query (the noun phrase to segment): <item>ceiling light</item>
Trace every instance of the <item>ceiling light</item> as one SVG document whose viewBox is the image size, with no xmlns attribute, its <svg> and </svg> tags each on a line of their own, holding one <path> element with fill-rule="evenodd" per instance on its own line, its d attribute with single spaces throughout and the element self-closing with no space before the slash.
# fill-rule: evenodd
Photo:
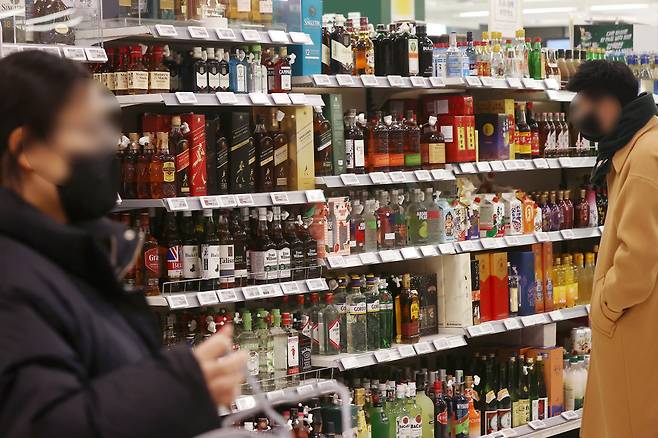
<svg viewBox="0 0 658 438">
<path fill-rule="evenodd" d="M 608 4 L 592 5 L 590 8 L 591 11 L 604 11 L 625 10 L 630 10 L 645 9 L 649 7 L 649 5 L 645 3 L 632 3 L 628 4 Z"/>
<path fill-rule="evenodd" d="M 464 18 L 479 17 L 486 17 L 489 15 L 489 11 L 483 10 L 479 11 L 477 11 L 463 12 L 458 14 L 458 17 Z"/>
<path fill-rule="evenodd" d="M 535 14 L 552 13 L 556 13 L 571 12 L 576 11 L 576 7 L 550 7 L 546 8 L 535 8 L 523 9 L 523 14 Z"/>
</svg>

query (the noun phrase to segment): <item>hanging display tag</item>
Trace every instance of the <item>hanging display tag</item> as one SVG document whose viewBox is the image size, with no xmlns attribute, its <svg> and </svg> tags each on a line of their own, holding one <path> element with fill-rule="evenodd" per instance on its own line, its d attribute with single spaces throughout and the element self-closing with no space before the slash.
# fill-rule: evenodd
<svg viewBox="0 0 658 438">
<path fill-rule="evenodd" d="M 432 345 L 428 342 L 421 342 L 414 344 L 414 348 L 417 354 L 427 354 L 433 352 L 433 350 Z"/>
<path fill-rule="evenodd" d="M 364 254 L 359 254 L 359 258 L 361 259 L 362 264 L 366 265 L 379 263 L 379 258 L 376 253 L 362 253 Z"/>
<path fill-rule="evenodd" d="M 312 40 L 308 34 L 301 32 L 289 32 L 289 35 L 293 43 L 298 44 L 313 44 Z"/>
<path fill-rule="evenodd" d="M 411 357 L 416 355 L 416 352 L 412 345 L 403 345 L 399 347 L 398 346 L 398 351 L 402 357 Z"/>
<path fill-rule="evenodd" d="M 345 186 L 349 186 L 358 185 L 359 181 L 357 175 L 353 174 L 341 174 L 340 177 L 341 180 Z"/>
<path fill-rule="evenodd" d="M 308 289 L 312 292 L 325 290 L 329 289 L 325 279 L 323 278 L 316 278 L 314 279 L 310 279 L 306 280 L 306 282 Z"/>
<path fill-rule="evenodd" d="M 420 255 L 418 251 L 415 247 L 405 247 L 400 250 L 402 255 L 405 260 L 411 259 L 415 259 L 420 257 Z"/>
<path fill-rule="evenodd" d="M 455 248 L 453 244 L 451 243 L 443 243 L 438 245 L 440 253 L 443 254 L 455 254 Z"/>
<path fill-rule="evenodd" d="M 389 176 L 383 172 L 370 172 L 369 176 L 373 184 L 386 184 L 391 183 L 391 180 Z"/>
<path fill-rule="evenodd" d="M 246 287 L 242 288 L 242 292 L 244 296 L 245 300 L 251 300 L 255 299 L 260 298 L 261 293 L 259 288 L 257 287 L 259 286 L 249 286 L 251 287 Z"/>
<path fill-rule="evenodd" d="M 494 85 L 494 81 L 492 77 L 486 76 L 488 77 L 481 77 L 480 79 L 484 87 L 493 87 Z"/>
<path fill-rule="evenodd" d="M 332 269 L 342 268 L 345 267 L 345 263 L 344 259 L 342 255 L 334 255 L 332 256 L 327 256 L 327 261 Z"/>
<path fill-rule="evenodd" d="M 306 190 L 305 193 L 308 204 L 309 203 L 325 202 L 325 200 L 324 191 L 319 189 L 315 189 L 313 190 Z"/>
<path fill-rule="evenodd" d="M 507 78 L 507 82 L 511 88 L 522 88 L 522 84 L 519 78 Z"/>
<path fill-rule="evenodd" d="M 472 87 L 478 87 L 482 86 L 482 84 L 479 77 L 473 76 L 466 76 L 465 79 L 467 84 Z"/>
</svg>

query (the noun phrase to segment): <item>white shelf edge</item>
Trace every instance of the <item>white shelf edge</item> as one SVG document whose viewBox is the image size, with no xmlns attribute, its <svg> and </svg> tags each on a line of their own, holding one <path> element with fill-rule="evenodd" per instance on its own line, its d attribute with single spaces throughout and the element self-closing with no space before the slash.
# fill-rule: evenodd
<svg viewBox="0 0 658 438">
<path fill-rule="evenodd" d="M 183 106 L 187 107 L 194 106 L 233 107 L 249 106 L 247 107 L 260 106 L 274 106 L 278 107 L 287 106 L 325 106 L 321 96 L 312 94 L 304 95 L 306 103 L 292 104 L 294 103 L 276 104 L 271 94 L 265 94 L 265 103 L 253 104 L 248 93 L 234 93 L 235 99 L 235 103 L 220 103 L 215 93 L 193 93 L 197 103 L 180 103 L 175 93 L 162 93 L 157 94 L 120 95 L 115 96 L 120 106 L 123 107 L 146 104 L 163 104 L 166 106 Z M 288 95 L 297 93 L 287 93 Z"/>
</svg>

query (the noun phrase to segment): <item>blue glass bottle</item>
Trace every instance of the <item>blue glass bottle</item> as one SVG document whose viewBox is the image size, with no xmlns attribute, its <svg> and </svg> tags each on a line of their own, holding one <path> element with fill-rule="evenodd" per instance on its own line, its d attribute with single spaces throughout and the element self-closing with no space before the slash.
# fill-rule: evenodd
<svg viewBox="0 0 658 438">
<path fill-rule="evenodd" d="M 239 49 L 235 49 L 233 53 L 231 54 L 229 62 L 229 68 L 230 90 L 236 93 L 247 93 L 247 64 L 245 60 L 246 53 Z"/>
</svg>

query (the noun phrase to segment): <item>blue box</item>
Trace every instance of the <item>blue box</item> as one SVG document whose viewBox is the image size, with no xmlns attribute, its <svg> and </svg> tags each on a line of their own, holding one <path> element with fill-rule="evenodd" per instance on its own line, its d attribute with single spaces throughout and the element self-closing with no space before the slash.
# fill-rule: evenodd
<svg viewBox="0 0 658 438">
<path fill-rule="evenodd" d="M 294 45 L 289 47 L 289 52 L 296 55 L 295 61 L 292 65 L 292 74 L 295 76 L 306 76 L 321 73 L 322 25 L 323 4 L 322 0 L 301 0 L 301 20 L 294 23 L 289 23 L 288 30 L 302 32 L 308 34 L 313 42 L 313 45 Z"/>
<path fill-rule="evenodd" d="M 518 315 L 523 316 L 535 314 L 535 294 L 536 290 L 535 267 L 535 260 L 533 251 L 516 251 L 508 253 L 508 260 L 513 268 L 515 267 L 519 277 L 519 296 L 519 308 Z"/>
<path fill-rule="evenodd" d="M 478 134 L 478 158 L 480 161 L 501 160 L 509 159 L 509 144 L 507 143 L 508 133 L 508 116 L 504 114 L 481 113 L 475 115 L 476 127 Z"/>
</svg>

